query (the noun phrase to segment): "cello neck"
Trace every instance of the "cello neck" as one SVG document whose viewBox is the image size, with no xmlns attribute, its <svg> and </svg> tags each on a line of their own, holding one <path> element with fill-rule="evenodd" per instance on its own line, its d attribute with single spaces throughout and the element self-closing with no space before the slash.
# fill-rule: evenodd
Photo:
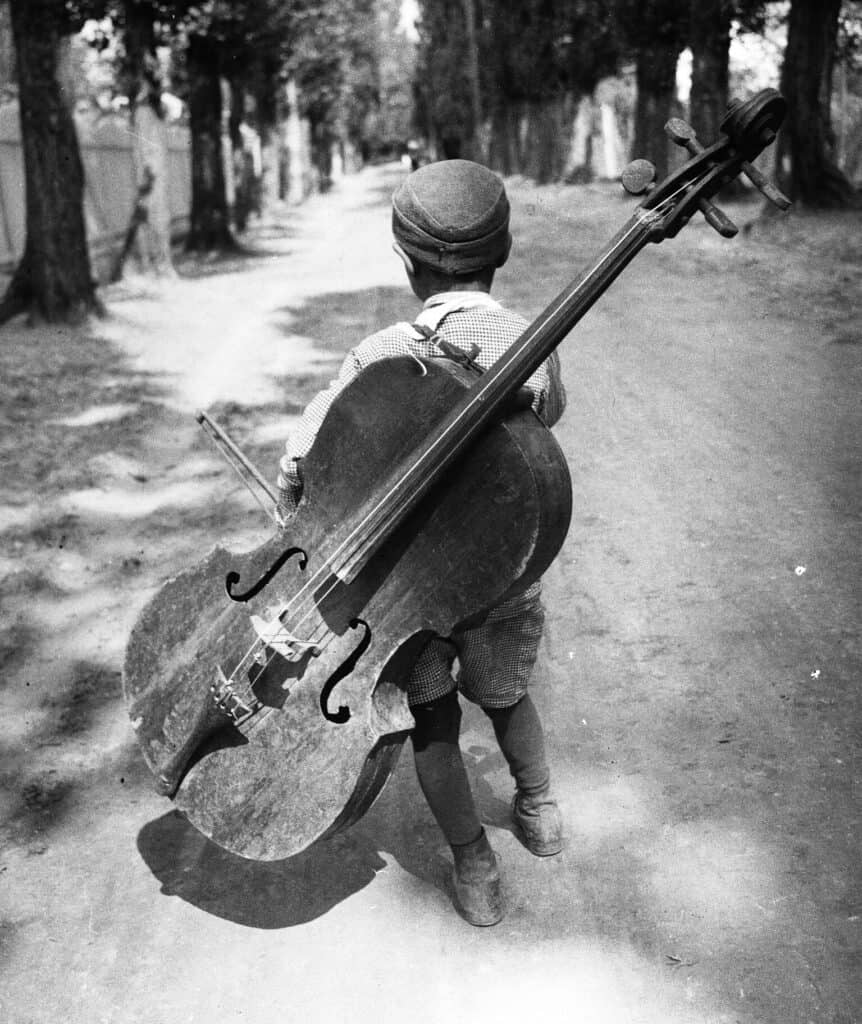
<svg viewBox="0 0 862 1024">
<path fill-rule="evenodd" d="M 504 414 L 512 396 L 536 371 L 616 278 L 651 239 L 651 226 L 654 218 L 640 207 L 606 247 L 595 262 L 553 300 L 497 362 L 484 372 L 405 465 L 399 466 L 384 486 L 372 507 L 364 510 L 356 530 L 334 568 L 335 575 L 347 583 L 351 582 L 387 537 L 422 500 L 444 473 L 475 440 L 490 422 Z"/>
<path fill-rule="evenodd" d="M 516 342 L 478 380 L 465 400 L 465 406 L 474 401 L 484 411 L 479 429 L 502 411 L 511 395 L 529 379 L 558 346 L 616 278 L 650 240 L 650 217 L 640 211 L 630 219 L 605 248 L 596 261 L 556 297 L 528 327 Z M 469 431 L 471 439 L 474 435 L 471 427 Z"/>
</svg>

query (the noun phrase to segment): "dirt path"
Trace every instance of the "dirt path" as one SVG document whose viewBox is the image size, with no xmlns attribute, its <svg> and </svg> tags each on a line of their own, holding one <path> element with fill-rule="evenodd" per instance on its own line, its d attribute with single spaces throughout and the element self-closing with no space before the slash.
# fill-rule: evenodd
<svg viewBox="0 0 862 1024">
<path fill-rule="evenodd" d="M 191 414 L 207 406 L 270 474 L 295 415 L 334 371 L 351 341 L 413 311 L 388 241 L 387 197 L 400 172 L 373 167 L 254 234 L 255 254 L 226 264 L 184 265 L 180 279 L 160 287 L 124 285 L 106 293 L 112 317 L 88 331 L 4 328 L 0 343 L 0 666 L 0 773 L 0 1018 L 17 1024 L 394 1021 L 574 1019 L 592 1022 L 852 1024 L 862 1003 L 859 759 L 860 257 L 860 219 L 795 217 L 725 243 L 701 225 L 641 257 L 566 342 L 563 353 L 570 405 L 557 433 L 573 468 L 576 508 L 568 543 L 547 578 L 548 630 L 534 691 L 548 724 L 552 762 L 571 840 L 561 858 L 532 859 L 508 831 L 508 775 L 483 718 L 468 708 L 464 744 L 482 813 L 504 865 L 511 912 L 495 930 L 473 930 L 454 915 L 445 892 L 446 854 L 405 757 L 373 811 L 353 829 L 285 863 L 242 861 L 207 843 L 153 793 L 127 724 L 118 678 L 128 631 L 146 597 L 169 573 L 198 559 L 219 537 L 244 548 L 269 532 L 260 512 L 201 437 Z M 613 188 L 542 188 L 511 182 L 518 248 L 497 282 L 502 300 L 534 315 L 626 218 L 626 205 Z M 728 212 L 744 223 L 757 211 L 737 203 Z"/>
</svg>

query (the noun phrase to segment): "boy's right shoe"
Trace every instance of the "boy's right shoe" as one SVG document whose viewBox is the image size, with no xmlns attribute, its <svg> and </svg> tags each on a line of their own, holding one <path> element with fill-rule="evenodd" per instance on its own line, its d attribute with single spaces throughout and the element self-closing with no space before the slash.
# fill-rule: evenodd
<svg viewBox="0 0 862 1024">
<path fill-rule="evenodd" d="M 528 850 L 536 856 L 545 857 L 560 853 L 563 847 L 563 837 L 562 820 L 557 803 L 546 793 L 530 795 L 517 791 L 513 801 L 512 815 L 520 836 Z"/>
<path fill-rule="evenodd" d="M 452 847 L 454 859 L 453 882 L 456 908 L 462 917 L 473 925 L 482 927 L 494 925 L 502 919 L 504 912 L 500 875 L 496 857 L 483 829 L 479 837 L 471 843 Z"/>
</svg>

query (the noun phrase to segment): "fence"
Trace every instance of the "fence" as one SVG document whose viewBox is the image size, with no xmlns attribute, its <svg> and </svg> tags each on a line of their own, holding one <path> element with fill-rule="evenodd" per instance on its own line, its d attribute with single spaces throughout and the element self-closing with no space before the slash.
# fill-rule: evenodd
<svg viewBox="0 0 862 1024">
<path fill-rule="evenodd" d="M 76 116 L 76 124 L 85 174 L 84 212 L 92 260 L 96 265 L 121 245 L 137 198 L 128 118 L 120 114 L 97 117 Z M 10 270 L 23 254 L 26 237 L 24 168 L 17 103 L 10 103 L 0 107 L 0 270 Z M 172 124 L 168 130 L 168 181 L 169 203 L 173 229 L 178 234 L 188 227 L 191 193 L 191 160 L 188 128 Z"/>
</svg>

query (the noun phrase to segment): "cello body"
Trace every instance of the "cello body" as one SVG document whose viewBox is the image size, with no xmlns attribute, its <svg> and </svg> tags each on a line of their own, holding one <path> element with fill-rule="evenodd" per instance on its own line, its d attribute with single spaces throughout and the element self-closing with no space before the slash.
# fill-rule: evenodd
<svg viewBox="0 0 862 1024">
<path fill-rule="evenodd" d="M 428 361 L 424 368 L 404 356 L 373 364 L 337 397 L 303 466 L 305 487 L 299 509 L 284 531 L 247 556 L 215 548 L 203 562 L 168 581 L 143 610 L 129 641 L 124 672 L 125 695 L 144 758 L 156 776 L 195 732 L 193 754 L 171 796 L 193 825 L 219 845 L 242 856 L 264 860 L 287 857 L 357 821 L 379 794 L 413 725 L 404 687 L 416 657 L 431 634 L 443 635 L 539 578 L 561 547 L 571 516 L 571 485 L 565 458 L 552 435 L 530 409 L 518 410 L 490 426 L 372 556 L 349 583 L 326 574 L 314 591 L 312 624 L 332 638 L 320 652 L 290 662 L 269 649 L 263 669 L 245 656 L 258 639 L 250 617 L 271 618 L 318 569 L 365 502 L 399 463 L 405 461 L 476 380 L 474 373 L 450 361 Z M 229 676 L 238 685 L 236 666 L 262 710 L 238 727 L 201 711 L 209 705 L 213 680 Z M 264 576 L 284 549 L 296 551 L 257 595 L 238 602 L 225 596 L 225 576 L 234 570 L 244 582 Z"/>
</svg>

